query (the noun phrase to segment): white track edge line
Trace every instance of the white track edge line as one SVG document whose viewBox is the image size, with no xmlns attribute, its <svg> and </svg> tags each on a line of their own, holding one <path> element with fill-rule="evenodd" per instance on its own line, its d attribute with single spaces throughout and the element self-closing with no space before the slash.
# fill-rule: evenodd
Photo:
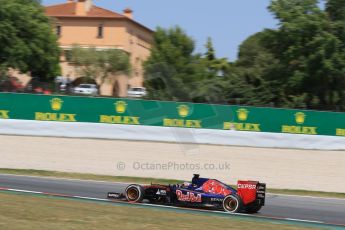
<svg viewBox="0 0 345 230">
<path fill-rule="evenodd" d="M 0 190 L 7 191 L 19 192 L 24 193 L 41 194 L 43 194 L 43 192 L 39 192 L 27 190 L 15 189 L 0 189 Z"/>
<path fill-rule="evenodd" d="M 321 224 L 325 224 L 325 223 L 321 221 L 317 221 L 305 220 L 301 219 L 289 218 L 283 218 L 286 220 L 296 221 L 301 222 L 318 223 Z"/>
</svg>

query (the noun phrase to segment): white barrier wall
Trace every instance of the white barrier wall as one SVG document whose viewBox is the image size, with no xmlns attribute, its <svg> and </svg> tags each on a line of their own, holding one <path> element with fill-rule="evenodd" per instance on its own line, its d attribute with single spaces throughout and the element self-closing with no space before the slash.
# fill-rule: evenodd
<svg viewBox="0 0 345 230">
<path fill-rule="evenodd" d="M 181 143 L 191 143 L 240 146 L 259 147 L 282 148 L 306 149 L 325 150 L 345 150 L 345 140 L 343 137 L 327 136 L 305 135 L 274 133 L 251 132 L 227 130 L 197 129 L 176 128 L 147 126 L 121 125 L 114 125 L 95 123 L 77 123 L 51 122 L 24 120 L 0 120 L 0 134 L 7 135 L 19 135 L 38 136 L 61 137 L 86 138 L 149 141 L 174 142 Z"/>
</svg>

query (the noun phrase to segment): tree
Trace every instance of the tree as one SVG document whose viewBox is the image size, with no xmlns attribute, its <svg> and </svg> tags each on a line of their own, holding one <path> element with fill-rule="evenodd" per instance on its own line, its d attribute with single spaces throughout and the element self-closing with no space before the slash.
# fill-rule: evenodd
<svg viewBox="0 0 345 230">
<path fill-rule="evenodd" d="M 333 29 L 334 34 L 341 40 L 342 44 L 342 47 L 345 51 L 345 1 L 343 0 L 328 0 L 326 4 L 326 12 L 333 25 L 332 27 Z"/>
<path fill-rule="evenodd" d="M 176 100 L 191 101 L 192 99 L 190 93 L 194 83 L 199 79 L 203 77 L 203 73 L 199 62 L 201 58 L 197 55 L 193 55 L 194 49 L 194 42 L 180 27 L 176 27 L 168 29 L 165 29 L 158 27 L 154 35 L 154 45 L 149 58 L 144 64 L 145 72 L 145 85 L 149 93 L 148 98 L 166 100 Z"/>
<path fill-rule="evenodd" d="M 345 1 L 343 0 L 328 0 L 326 4 L 326 11 L 332 21 L 344 21 L 345 19 Z"/>
<path fill-rule="evenodd" d="M 216 52 L 213 46 L 212 38 L 210 36 L 205 44 L 206 52 L 202 55 L 197 57 L 198 61 L 198 67 L 201 73 L 199 78 L 193 85 L 191 92 L 191 96 L 194 102 L 203 103 L 226 103 L 225 91 L 226 81 L 225 74 L 229 69 L 229 61 L 225 58 L 217 58 Z"/>
<path fill-rule="evenodd" d="M 228 101 L 234 103 L 238 103 L 259 106 L 271 106 L 277 104 L 281 97 L 281 89 L 273 79 L 276 74 L 276 69 L 279 62 L 263 44 L 263 40 L 270 31 L 268 30 L 253 35 L 246 39 L 239 48 L 238 60 L 235 62 L 233 67 L 226 74 L 228 82 L 225 92 L 226 92 Z"/>
<path fill-rule="evenodd" d="M 30 72 L 32 76 L 37 77 L 45 81 L 58 75 L 60 71 L 59 66 L 59 60 L 60 52 L 57 41 L 56 35 L 54 35 L 50 20 L 44 13 L 43 7 L 40 5 L 40 1 L 34 0 L 0 0 L 0 66 L 4 69 L 12 68 L 20 70 L 22 72 Z"/>
<path fill-rule="evenodd" d="M 115 49 L 102 50 L 98 50 L 95 48 L 82 48 L 76 45 L 70 50 L 68 56 L 68 60 L 73 63 L 74 63 L 76 68 L 79 75 L 88 79 L 97 80 L 101 86 L 105 80 L 120 74 L 124 74 L 128 75 L 131 71 L 131 67 L 128 54 L 121 50 Z"/>
<path fill-rule="evenodd" d="M 327 7 L 328 13 L 319 8 L 316 0 L 272 0 L 269 9 L 279 22 L 279 27 L 274 30 L 265 30 L 250 37 L 240 46 L 239 58 L 235 64 L 236 68 L 236 75 L 231 75 L 230 79 L 232 91 L 229 95 L 234 94 L 247 104 L 256 105 L 267 105 L 271 102 L 275 106 L 284 107 L 326 109 L 332 109 L 337 110 L 341 108 L 345 109 L 345 92 L 343 88 L 345 84 L 345 60 L 344 43 L 341 37 L 341 30 L 334 20 L 338 18 L 337 23 L 344 22 L 341 17 L 343 11 L 337 9 L 343 7 L 344 1 L 329 0 Z M 240 91 L 247 92 L 244 94 Z"/>
<path fill-rule="evenodd" d="M 186 101 L 205 103 L 209 103 L 224 102 L 223 81 L 219 73 L 227 68 L 228 64 L 227 59 L 217 59 L 210 37 L 205 47 L 207 50 L 204 55 L 194 53 L 195 48 L 193 39 L 188 36 L 180 27 L 174 27 L 169 29 L 157 28 L 154 37 L 155 42 L 149 58 L 144 64 L 145 70 L 145 85 L 149 93 L 148 97 L 151 99 L 165 100 Z"/>
<path fill-rule="evenodd" d="M 207 50 L 207 52 L 205 54 L 205 58 L 209 61 L 214 61 L 216 58 L 215 50 L 214 49 L 212 39 L 211 37 L 208 37 L 207 42 L 205 46 L 205 47 Z"/>
<path fill-rule="evenodd" d="M 270 51 L 279 61 L 279 69 L 280 77 L 275 78 L 284 89 L 284 97 L 287 102 L 282 106 L 295 106 L 294 101 L 303 101 L 308 108 L 317 108 L 336 109 L 339 105 L 343 105 L 344 97 L 344 53 L 342 50 L 342 42 L 332 31 L 333 24 L 328 18 L 326 13 L 319 8 L 316 0 L 273 0 L 269 9 L 280 22 L 280 26 L 278 30 L 272 32 L 265 38 L 266 42 L 266 46 Z"/>
<path fill-rule="evenodd" d="M 214 75 L 218 75 L 222 76 L 229 66 L 228 60 L 225 58 L 220 58 L 220 59 L 216 57 L 216 53 L 214 48 L 213 45 L 212 39 L 209 37 L 207 40 L 205 47 L 206 48 L 206 52 L 203 57 L 204 63 L 206 66 L 209 72 L 210 72 Z"/>
</svg>

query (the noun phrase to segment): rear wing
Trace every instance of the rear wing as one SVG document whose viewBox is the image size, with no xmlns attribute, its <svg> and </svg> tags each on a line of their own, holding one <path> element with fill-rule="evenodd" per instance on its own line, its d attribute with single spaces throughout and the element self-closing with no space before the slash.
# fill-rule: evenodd
<svg viewBox="0 0 345 230">
<path fill-rule="evenodd" d="M 258 183 L 257 188 L 257 199 L 261 200 L 261 203 L 263 207 L 265 204 L 266 187 L 266 184 L 264 183 Z"/>
<path fill-rule="evenodd" d="M 237 186 L 237 193 L 241 198 L 244 205 L 246 205 L 252 203 L 256 201 L 259 201 L 262 206 L 265 204 L 266 185 L 265 183 L 261 183 L 257 181 L 238 181 Z"/>
</svg>

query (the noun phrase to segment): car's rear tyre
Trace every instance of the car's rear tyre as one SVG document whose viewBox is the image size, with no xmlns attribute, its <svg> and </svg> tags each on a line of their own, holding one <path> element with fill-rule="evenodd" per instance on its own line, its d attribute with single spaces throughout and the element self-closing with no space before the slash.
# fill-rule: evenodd
<svg viewBox="0 0 345 230">
<path fill-rule="evenodd" d="M 236 195 L 227 195 L 223 200 L 223 207 L 224 211 L 231 213 L 237 213 L 241 211 L 242 207 L 242 200 Z"/>
<path fill-rule="evenodd" d="M 135 203 L 139 203 L 143 201 L 144 197 L 144 190 L 142 186 L 133 184 L 128 186 L 125 191 L 125 195 L 128 202 Z"/>
<path fill-rule="evenodd" d="M 253 213 L 257 213 L 262 207 L 262 205 L 261 200 L 258 200 L 256 201 L 252 204 L 249 205 L 244 208 L 246 209 L 244 209 L 246 213 L 252 214 Z"/>
</svg>

